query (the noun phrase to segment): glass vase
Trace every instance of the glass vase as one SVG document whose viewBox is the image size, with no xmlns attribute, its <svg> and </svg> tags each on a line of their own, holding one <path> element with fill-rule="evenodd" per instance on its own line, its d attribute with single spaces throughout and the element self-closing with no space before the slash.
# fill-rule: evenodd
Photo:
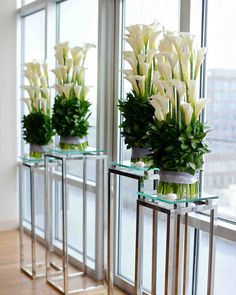
<svg viewBox="0 0 236 295">
<path fill-rule="evenodd" d="M 143 162 L 146 164 L 151 164 L 151 161 L 149 157 L 147 156 L 151 153 L 151 149 L 150 148 L 136 147 L 132 147 L 131 154 L 131 161 L 132 163 Z"/>
<path fill-rule="evenodd" d="M 60 138 L 59 147 L 64 150 L 80 150 L 80 151 L 84 150 L 89 146 L 88 142 L 88 138 L 87 137 L 79 138 L 81 137 L 65 136 L 61 136 Z"/>
<path fill-rule="evenodd" d="M 159 173 L 160 177 L 159 184 L 158 183 L 157 193 L 163 195 L 175 194 L 176 195 L 176 199 L 194 199 L 198 197 L 199 193 L 199 183 L 198 176 L 197 174 L 193 175 L 190 174 L 185 172 L 163 171 L 160 171 Z"/>
<path fill-rule="evenodd" d="M 33 158 L 39 159 L 43 158 L 44 153 L 47 151 L 48 147 L 43 145 L 33 144 L 31 142 L 30 147 L 30 157 Z"/>
</svg>

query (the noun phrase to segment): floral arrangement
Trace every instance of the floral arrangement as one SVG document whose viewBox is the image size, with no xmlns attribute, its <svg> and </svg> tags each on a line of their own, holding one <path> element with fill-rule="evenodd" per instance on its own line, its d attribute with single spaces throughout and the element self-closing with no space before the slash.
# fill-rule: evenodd
<svg viewBox="0 0 236 295">
<path fill-rule="evenodd" d="M 155 119 L 148 132 L 147 139 L 152 149 L 152 158 L 154 166 L 160 168 L 160 182 L 158 188 L 158 193 L 166 195 L 170 194 L 176 198 L 195 198 L 198 194 L 198 184 L 197 173 L 202 169 L 203 163 L 203 155 L 209 152 L 208 148 L 204 140 L 209 129 L 198 119 L 206 103 L 206 99 L 202 98 L 198 100 L 197 95 L 196 85 L 200 67 L 206 52 L 206 48 L 202 47 L 196 51 L 193 46 L 194 36 L 187 33 L 181 33 L 165 32 L 163 38 L 159 44 L 159 53 L 155 56 L 157 70 L 154 74 L 153 81 L 153 90 L 154 94 L 150 98 L 150 102 L 155 111 Z"/>
<path fill-rule="evenodd" d="M 55 55 L 58 66 L 53 71 L 57 79 L 57 82 L 54 86 L 58 94 L 57 94 L 53 108 L 52 123 L 58 135 L 60 135 L 60 147 L 63 149 L 75 149 L 84 150 L 88 145 L 88 141 L 87 139 L 89 124 L 88 120 L 90 115 L 90 103 L 87 98 L 89 87 L 85 85 L 85 70 L 84 65 L 88 50 L 96 46 L 86 43 L 84 47 L 76 47 L 70 48 L 69 43 L 65 42 L 55 46 Z"/>
<path fill-rule="evenodd" d="M 30 156 L 33 157 L 40 158 L 45 149 L 43 146 L 47 145 L 51 140 L 54 134 L 51 122 L 50 113 L 50 92 L 48 80 L 48 76 L 47 65 L 38 63 L 34 61 L 35 62 L 26 63 L 24 73 L 30 85 L 21 86 L 27 93 L 29 97 L 21 99 L 27 106 L 29 113 L 28 115 L 24 115 L 22 120 L 23 126 L 23 137 L 27 143 L 30 143 Z"/>
<path fill-rule="evenodd" d="M 154 57 L 157 52 L 156 44 L 157 38 L 161 33 L 163 31 L 157 29 L 160 24 L 155 23 L 148 25 L 134 25 L 126 27 L 127 32 L 125 39 L 130 46 L 132 50 L 123 52 L 123 60 L 128 62 L 130 69 L 123 70 L 124 78 L 130 82 L 132 86 L 132 90 L 127 95 L 125 100 L 119 100 L 119 108 L 123 118 L 121 125 L 121 133 L 125 138 L 125 142 L 128 148 L 149 148 L 146 138 L 146 134 L 150 123 L 153 123 L 153 119 L 154 111 L 149 103 L 149 97 L 154 94 L 153 89 L 153 74 L 155 70 L 155 59 Z M 140 158 L 137 154 L 134 161 L 144 160 L 140 154 Z"/>
</svg>

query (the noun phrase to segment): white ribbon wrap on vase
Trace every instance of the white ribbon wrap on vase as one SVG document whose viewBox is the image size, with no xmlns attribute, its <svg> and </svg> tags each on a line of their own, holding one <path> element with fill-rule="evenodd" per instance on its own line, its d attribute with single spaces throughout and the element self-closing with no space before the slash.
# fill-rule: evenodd
<svg viewBox="0 0 236 295">
<path fill-rule="evenodd" d="M 30 147 L 30 151 L 35 152 L 47 152 L 48 148 L 47 146 L 40 145 L 36 144 L 32 144 L 31 142 Z"/>
<path fill-rule="evenodd" d="M 132 158 L 143 158 L 150 154 L 151 153 L 151 149 L 149 148 L 136 147 L 132 147 L 131 159 Z"/>
<path fill-rule="evenodd" d="M 60 143 L 69 144 L 82 144 L 88 142 L 88 140 L 87 136 L 83 137 L 84 138 L 69 136 L 61 136 L 60 139 Z"/>
<path fill-rule="evenodd" d="M 196 183 L 199 179 L 199 174 L 192 175 L 188 173 L 184 172 L 166 171 L 160 171 L 159 173 L 160 177 L 160 181 L 165 183 L 180 184 L 192 184 Z"/>
</svg>

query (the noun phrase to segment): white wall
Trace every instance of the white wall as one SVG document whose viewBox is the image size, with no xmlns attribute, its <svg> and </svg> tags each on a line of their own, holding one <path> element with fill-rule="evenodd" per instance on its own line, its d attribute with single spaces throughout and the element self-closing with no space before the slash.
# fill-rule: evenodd
<svg viewBox="0 0 236 295">
<path fill-rule="evenodd" d="M 17 188 L 16 183 L 17 178 L 16 171 L 16 162 L 17 158 L 16 145 L 17 132 L 16 123 L 16 63 L 16 25 L 17 21 L 16 0 L 0 0 L 0 231 L 16 228 L 18 224 Z"/>
</svg>

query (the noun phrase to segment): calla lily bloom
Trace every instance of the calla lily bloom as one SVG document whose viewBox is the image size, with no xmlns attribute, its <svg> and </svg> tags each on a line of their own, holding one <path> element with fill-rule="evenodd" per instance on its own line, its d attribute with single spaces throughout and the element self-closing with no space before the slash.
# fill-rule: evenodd
<svg viewBox="0 0 236 295">
<path fill-rule="evenodd" d="M 172 71 L 170 65 L 166 63 L 158 63 L 157 66 L 160 73 L 162 77 L 162 79 L 167 80 L 167 81 L 172 79 Z"/>
<path fill-rule="evenodd" d="M 80 95 L 82 87 L 83 86 L 78 85 L 74 85 L 74 92 L 77 99 L 80 99 Z"/>
<path fill-rule="evenodd" d="M 59 65 L 64 65 L 64 56 L 63 47 L 57 47 L 55 51 L 55 56 L 57 60 Z"/>
<path fill-rule="evenodd" d="M 177 62 L 178 58 L 176 53 L 175 52 L 171 52 L 170 51 L 166 52 L 162 52 L 158 54 L 157 53 L 157 58 L 159 57 L 163 57 L 167 59 L 170 64 L 172 69 L 174 68 Z"/>
<path fill-rule="evenodd" d="M 72 88 L 73 84 L 74 83 L 67 83 L 69 84 L 64 84 L 62 88 L 64 94 L 67 99 L 69 99 L 70 95 L 70 92 Z"/>
<path fill-rule="evenodd" d="M 48 88 L 41 88 L 42 94 L 43 92 L 43 97 L 46 97 L 44 98 L 49 99 L 50 95 L 50 89 Z"/>
<path fill-rule="evenodd" d="M 63 95 L 63 92 L 62 85 L 58 84 L 54 84 L 53 88 L 57 91 L 59 95 Z"/>
<path fill-rule="evenodd" d="M 147 56 L 146 61 L 147 63 L 151 63 L 153 59 L 155 54 L 157 53 L 157 49 L 151 49 L 147 51 Z"/>
<path fill-rule="evenodd" d="M 34 87 L 33 87 L 29 85 L 30 86 L 26 85 L 28 86 L 21 86 L 22 89 L 26 90 L 30 98 L 34 98 Z"/>
<path fill-rule="evenodd" d="M 184 95 L 186 94 L 186 84 L 183 82 L 179 80 L 175 79 L 174 79 L 172 80 L 171 81 L 171 85 L 175 87 L 180 98 Z"/>
<path fill-rule="evenodd" d="M 148 72 L 150 67 L 150 65 L 151 64 L 147 63 L 142 62 L 141 64 L 140 62 L 141 75 L 146 76 L 148 76 Z"/>
<path fill-rule="evenodd" d="M 45 88 L 49 85 L 47 85 L 47 81 L 46 77 L 42 76 L 40 78 L 40 82 L 42 87 Z"/>
<path fill-rule="evenodd" d="M 192 119 L 193 111 L 193 109 L 190 103 L 182 103 L 181 106 L 182 109 L 184 114 L 184 121 L 186 126 L 188 126 L 190 123 Z"/>
<path fill-rule="evenodd" d="M 32 110 L 31 103 L 30 99 L 26 98 L 23 98 L 20 100 L 26 104 L 29 111 L 30 113 Z"/>
<path fill-rule="evenodd" d="M 141 95 L 140 94 L 140 93 L 137 83 L 136 79 L 134 75 L 129 75 L 131 76 L 125 76 L 124 79 L 128 80 L 132 85 L 132 87 L 137 96 Z"/>
<path fill-rule="evenodd" d="M 138 86 L 140 90 L 141 96 L 143 96 L 144 98 L 145 94 L 145 84 L 146 76 L 136 75 L 135 78 L 138 82 Z"/>
<path fill-rule="evenodd" d="M 69 58 L 68 58 L 66 63 L 67 73 L 69 73 L 71 69 L 73 63 L 73 59 Z"/>
<path fill-rule="evenodd" d="M 167 52 L 171 51 L 171 52 L 173 51 L 173 47 L 172 42 L 168 39 L 164 39 L 160 40 L 159 46 L 157 47 L 159 47 L 159 51 L 162 52 Z"/>
<path fill-rule="evenodd" d="M 155 101 L 157 102 L 157 106 L 159 105 L 161 109 L 162 113 L 164 117 L 165 118 L 169 110 L 169 105 L 168 101 L 169 102 L 167 97 L 166 96 L 156 95 L 155 96 L 151 96 L 150 99 L 153 103 L 155 106 Z"/>
<path fill-rule="evenodd" d="M 198 119 L 202 111 L 206 104 L 207 100 L 208 99 L 202 98 L 200 99 L 199 100 L 195 102 L 195 107 L 194 114 L 196 119 Z"/>
<path fill-rule="evenodd" d="M 126 26 L 126 30 L 129 32 L 130 36 L 135 36 L 142 31 L 142 25 L 137 24 L 137 25 Z"/>
<path fill-rule="evenodd" d="M 156 119 L 161 122 L 162 121 L 164 121 L 164 116 L 161 110 L 162 109 L 156 108 L 155 113 L 154 114 Z"/>
<path fill-rule="evenodd" d="M 125 60 L 129 63 L 133 71 L 133 74 L 137 74 L 137 67 L 138 63 L 136 58 L 131 57 L 127 57 Z"/>
<path fill-rule="evenodd" d="M 196 65 L 195 64 L 194 78 L 196 79 L 197 76 L 199 72 L 200 67 L 203 61 L 205 55 L 207 51 L 207 48 L 205 47 L 200 48 L 197 52 Z"/>
<path fill-rule="evenodd" d="M 86 85 L 82 86 L 80 97 L 83 99 L 86 99 L 88 93 L 90 89 L 90 87 L 88 86 L 84 86 Z"/>
<path fill-rule="evenodd" d="M 157 37 L 163 32 L 161 31 L 152 31 L 154 32 L 150 32 L 149 37 L 149 48 L 151 49 L 155 48 L 155 45 Z"/>
<path fill-rule="evenodd" d="M 181 53 L 180 61 L 181 63 L 182 68 L 183 80 L 187 83 L 189 79 L 189 75 L 188 71 L 189 67 L 190 56 L 189 52 L 183 52 L 185 53 Z"/>
</svg>

